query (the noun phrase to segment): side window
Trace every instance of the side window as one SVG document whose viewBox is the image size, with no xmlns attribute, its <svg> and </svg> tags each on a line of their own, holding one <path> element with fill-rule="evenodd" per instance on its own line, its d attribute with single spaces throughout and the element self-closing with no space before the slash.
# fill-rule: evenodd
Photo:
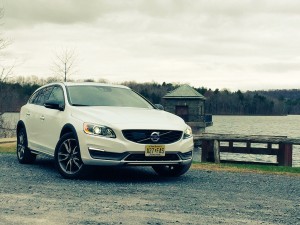
<svg viewBox="0 0 300 225">
<path fill-rule="evenodd" d="M 33 104 L 34 104 L 34 102 L 40 93 L 40 91 L 35 92 L 33 95 L 32 95 L 28 101 L 28 103 Z"/>
<path fill-rule="evenodd" d="M 55 86 L 52 91 L 48 99 L 49 100 L 58 102 L 60 104 L 64 104 L 64 94 L 62 88 L 58 86 Z"/>
<path fill-rule="evenodd" d="M 47 87 L 40 90 L 37 96 L 37 98 L 36 96 L 32 103 L 38 105 L 44 105 L 45 101 L 48 100 L 48 99 L 50 95 L 52 90 L 53 90 L 53 86 L 51 87 Z"/>
</svg>

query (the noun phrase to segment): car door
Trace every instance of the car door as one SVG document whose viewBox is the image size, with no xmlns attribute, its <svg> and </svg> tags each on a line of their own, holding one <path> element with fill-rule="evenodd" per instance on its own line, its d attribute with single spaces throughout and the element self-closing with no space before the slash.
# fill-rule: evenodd
<svg viewBox="0 0 300 225">
<path fill-rule="evenodd" d="M 40 122 L 40 115 L 41 105 L 39 105 L 39 102 L 44 98 L 45 88 L 44 88 L 35 92 L 30 98 L 28 102 L 24 108 L 24 115 L 23 119 L 25 124 L 27 134 L 28 142 L 28 146 L 33 149 L 38 149 L 38 137 Z"/>
<path fill-rule="evenodd" d="M 52 109 L 44 107 L 41 111 L 41 118 L 39 138 L 43 143 L 41 147 L 42 147 L 44 152 L 53 155 L 57 142 L 58 142 L 61 130 L 64 123 L 64 110 Z M 55 85 L 52 90 L 51 93 L 47 99 L 49 101 L 53 101 L 57 102 L 64 107 L 65 103 L 64 94 L 62 87 L 58 85 Z"/>
<path fill-rule="evenodd" d="M 29 147 L 33 148 L 35 150 L 41 150 L 41 149 L 43 145 L 43 141 L 41 138 L 41 130 L 43 118 L 44 102 L 48 99 L 51 92 L 53 88 L 53 86 L 48 86 L 44 88 L 43 88 L 38 91 L 36 97 L 30 103 L 26 113 L 27 117 L 27 122 L 26 126 L 28 138 L 29 142 L 30 142 Z"/>
</svg>

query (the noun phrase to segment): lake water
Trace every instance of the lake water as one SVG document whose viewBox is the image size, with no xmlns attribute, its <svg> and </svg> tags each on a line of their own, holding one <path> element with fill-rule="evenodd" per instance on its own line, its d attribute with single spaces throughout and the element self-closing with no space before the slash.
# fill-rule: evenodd
<svg viewBox="0 0 300 225">
<path fill-rule="evenodd" d="M 266 135 L 287 136 L 291 138 L 300 138 L 300 115 L 292 115 L 290 116 L 213 116 L 213 126 L 207 127 L 205 132 L 210 133 L 231 134 L 254 135 Z M 276 162 L 276 156 L 250 155 L 245 155 L 225 153 L 221 153 L 221 159 L 229 159 L 253 161 L 264 162 Z M 293 145 L 293 167 L 300 167 L 300 145 Z M 236 155 L 240 155 L 239 157 Z"/>
<path fill-rule="evenodd" d="M 0 127 L 0 138 L 7 138 L 16 136 L 15 130 L 17 123 L 19 119 L 19 113 L 5 113 L 1 116 L 3 121 L 3 122 L 2 126 L 7 129 L 1 129 Z"/>
</svg>

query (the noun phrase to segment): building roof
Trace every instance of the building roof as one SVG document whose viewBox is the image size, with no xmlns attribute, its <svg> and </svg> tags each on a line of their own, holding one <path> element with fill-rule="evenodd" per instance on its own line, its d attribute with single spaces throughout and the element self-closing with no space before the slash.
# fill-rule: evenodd
<svg viewBox="0 0 300 225">
<path fill-rule="evenodd" d="M 169 93 L 164 96 L 163 98 L 168 98 L 166 99 L 173 98 L 186 98 L 201 99 L 205 100 L 206 98 L 189 85 L 186 84 L 181 86 Z"/>
</svg>

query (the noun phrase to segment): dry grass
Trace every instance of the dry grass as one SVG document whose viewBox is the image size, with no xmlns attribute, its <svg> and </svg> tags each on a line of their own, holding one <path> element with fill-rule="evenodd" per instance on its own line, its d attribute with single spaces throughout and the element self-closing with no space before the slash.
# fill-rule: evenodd
<svg viewBox="0 0 300 225">
<path fill-rule="evenodd" d="M 193 169 L 196 169 L 210 171 L 219 171 L 232 172 L 236 172 L 241 173 L 239 172 L 248 173 L 270 174 L 296 176 L 300 176 L 300 168 L 298 167 L 287 167 L 271 165 L 270 166 L 266 165 L 244 164 L 231 164 L 223 163 L 225 164 L 205 163 L 194 163 L 192 166 Z"/>
<path fill-rule="evenodd" d="M 16 151 L 16 142 L 12 142 L 14 143 L 1 143 L 0 146 L 0 153 L 15 153 Z"/>
</svg>

